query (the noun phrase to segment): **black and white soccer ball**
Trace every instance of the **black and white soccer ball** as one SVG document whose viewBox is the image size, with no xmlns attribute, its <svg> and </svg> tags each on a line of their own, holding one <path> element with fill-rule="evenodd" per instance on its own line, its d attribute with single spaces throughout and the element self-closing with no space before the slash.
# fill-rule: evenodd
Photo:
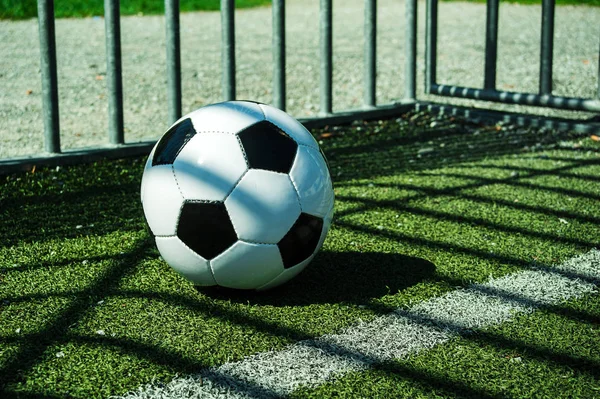
<svg viewBox="0 0 600 399">
<path fill-rule="evenodd" d="M 232 101 L 207 106 L 190 113 L 173 124 L 154 147 L 146 163 L 141 184 L 141 198 L 145 216 L 161 256 L 175 270 L 198 286 L 222 286 L 230 288 L 265 290 L 279 285 L 293 278 L 308 265 L 322 245 L 330 226 L 333 214 L 334 196 L 330 173 L 324 156 L 312 135 L 296 120 L 284 112 L 268 105 L 243 101 Z"/>
</svg>

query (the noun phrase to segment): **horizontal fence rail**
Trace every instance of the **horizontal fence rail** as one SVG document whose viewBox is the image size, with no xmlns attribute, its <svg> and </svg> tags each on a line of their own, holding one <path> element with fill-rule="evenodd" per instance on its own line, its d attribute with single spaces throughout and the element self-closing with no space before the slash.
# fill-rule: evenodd
<svg viewBox="0 0 600 399">
<path fill-rule="evenodd" d="M 417 0 L 405 0 L 405 31 L 404 96 L 393 104 L 377 105 L 377 0 L 364 0 L 363 97 L 363 108 L 346 111 L 334 111 L 333 86 L 334 55 L 333 36 L 333 0 L 319 0 L 318 43 L 319 63 L 319 111 L 317 116 L 299 120 L 309 128 L 335 124 L 349 123 L 358 119 L 390 118 L 415 109 L 497 120 L 585 132 L 600 132 L 600 124 L 596 123 L 517 115 L 491 111 L 484 112 L 471 109 L 420 101 L 417 97 Z M 127 144 L 124 136 L 123 93 L 121 58 L 120 0 L 104 0 L 108 104 L 107 116 L 108 120 L 107 144 L 99 147 L 63 151 L 61 144 L 53 0 L 38 0 L 38 15 L 45 151 L 47 153 L 9 159 L 0 159 L 0 174 L 40 164 L 59 164 L 83 162 L 108 157 L 120 157 L 148 154 L 156 140 Z M 600 73 L 599 69 L 598 96 L 594 99 L 552 96 L 552 60 L 554 40 L 554 0 L 543 0 L 542 27 L 540 46 L 539 93 L 519 93 L 496 90 L 499 0 L 488 0 L 486 7 L 485 54 L 484 84 L 482 89 L 439 84 L 436 78 L 437 52 L 438 0 L 426 0 L 425 67 L 425 93 L 512 104 L 533 105 L 542 107 L 600 112 Z M 182 75 L 180 33 L 180 0 L 165 0 L 167 109 L 169 125 L 182 116 Z M 272 47 L 273 105 L 285 111 L 287 102 L 286 77 L 286 15 L 285 0 L 272 0 Z M 221 0 L 221 84 L 223 101 L 236 99 L 235 0 Z"/>
<path fill-rule="evenodd" d="M 500 91 L 493 89 L 479 89 L 464 87 L 431 83 L 429 93 L 447 96 L 497 102 L 511 104 L 526 105 L 561 109 L 586 111 L 595 112 L 600 112 L 600 102 L 595 99 L 572 98 L 548 95 L 542 95 L 530 93 L 522 93 L 516 92 Z"/>
<path fill-rule="evenodd" d="M 428 94 L 488 101 L 510 104 L 527 105 L 559 109 L 595 112 L 600 112 L 600 83 L 597 98 L 572 98 L 552 95 L 552 63 L 554 39 L 554 22 L 555 0 L 542 0 L 542 9 L 540 52 L 539 93 L 524 93 L 496 90 L 497 39 L 499 0 L 488 0 L 487 4 L 484 89 L 437 84 L 437 54 L 438 0 L 427 0 L 426 25 L 426 57 L 425 90 Z M 597 76 L 600 82 L 600 63 Z"/>
</svg>

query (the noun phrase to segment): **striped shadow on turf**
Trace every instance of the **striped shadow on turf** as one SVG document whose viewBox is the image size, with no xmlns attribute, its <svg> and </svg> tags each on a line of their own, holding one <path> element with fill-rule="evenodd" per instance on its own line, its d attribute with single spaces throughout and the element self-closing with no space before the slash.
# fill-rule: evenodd
<svg viewBox="0 0 600 399">
<path fill-rule="evenodd" d="M 600 251 L 593 250 L 552 268 L 534 268 L 491 280 L 486 283 L 473 285 L 418 304 L 407 310 L 398 310 L 367 323 L 361 323 L 337 334 L 326 335 L 314 340 L 301 341 L 281 351 L 260 353 L 235 362 L 202 371 L 198 374 L 177 378 L 165 386 L 149 385 L 127 395 L 126 399 L 187 398 L 254 398 L 277 397 L 288 394 L 300 386 L 314 387 L 352 371 L 365 370 L 376 364 L 403 357 L 443 343 L 458 335 L 507 321 L 517 314 L 531 312 L 541 306 L 551 305 L 597 291 L 597 285 L 600 280 Z"/>
</svg>

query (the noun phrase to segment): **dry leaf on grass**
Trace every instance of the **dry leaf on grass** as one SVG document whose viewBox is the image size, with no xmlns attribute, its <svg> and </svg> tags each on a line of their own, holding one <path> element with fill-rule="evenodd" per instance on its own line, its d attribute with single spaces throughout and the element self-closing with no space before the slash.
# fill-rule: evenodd
<svg viewBox="0 0 600 399">
<path fill-rule="evenodd" d="M 319 138 L 317 139 L 324 139 L 329 138 L 334 136 L 334 133 L 328 132 L 324 133 L 323 133 L 317 137 Z"/>
</svg>

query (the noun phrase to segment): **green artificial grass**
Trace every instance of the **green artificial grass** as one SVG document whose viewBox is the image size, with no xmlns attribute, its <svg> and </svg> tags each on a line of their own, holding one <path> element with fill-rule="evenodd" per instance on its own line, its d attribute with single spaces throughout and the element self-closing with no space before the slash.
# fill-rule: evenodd
<svg viewBox="0 0 600 399">
<path fill-rule="evenodd" d="M 54 9 L 56 18 L 72 18 L 96 16 L 104 16 L 104 0 L 56 0 Z M 0 19 L 20 19 L 33 18 L 37 16 L 37 0 L 0 0 Z M 147 15 L 160 14 L 164 13 L 164 0 L 128 0 L 120 2 L 120 7 L 121 15 L 130 15 L 143 14 Z M 193 11 L 215 11 L 220 9 L 220 0 L 180 0 L 180 9 L 182 12 Z M 245 8 L 270 5 L 271 0 L 235 0 L 235 8 Z"/>
<path fill-rule="evenodd" d="M 213 288 L 198 290 L 163 263 L 145 226 L 138 193 L 144 160 L 140 158 L 55 168 L 41 168 L 0 178 L 0 397 L 51 397 L 102 398 L 125 393 L 149 382 L 167 382 L 177 374 L 185 374 L 330 333 L 467 285 L 532 267 L 557 263 L 598 246 L 600 145 L 586 136 L 505 126 L 484 126 L 453 118 L 436 118 L 424 113 L 410 113 L 398 119 L 314 130 L 328 158 L 334 180 L 336 203 L 334 222 L 321 252 L 304 272 L 284 286 L 260 294 Z M 574 392 L 585 398 L 597 388 L 590 379 L 598 360 L 600 306 L 597 295 L 529 315 L 472 336 L 466 336 L 413 357 L 315 389 L 297 391 L 297 396 L 387 396 L 435 396 L 528 397 L 534 392 Z"/>
<path fill-rule="evenodd" d="M 315 389 L 300 389 L 293 393 L 292 398 L 321 398 L 325 397 L 348 398 L 362 397 L 379 398 L 405 397 L 416 398 L 594 398 L 600 397 L 600 353 L 597 349 L 600 341 L 600 295 L 570 301 L 562 306 L 546 308 L 533 314 L 520 316 L 505 324 L 455 339 L 447 343 L 408 358 L 380 366 L 368 372 L 349 374 L 338 380 Z"/>
</svg>

